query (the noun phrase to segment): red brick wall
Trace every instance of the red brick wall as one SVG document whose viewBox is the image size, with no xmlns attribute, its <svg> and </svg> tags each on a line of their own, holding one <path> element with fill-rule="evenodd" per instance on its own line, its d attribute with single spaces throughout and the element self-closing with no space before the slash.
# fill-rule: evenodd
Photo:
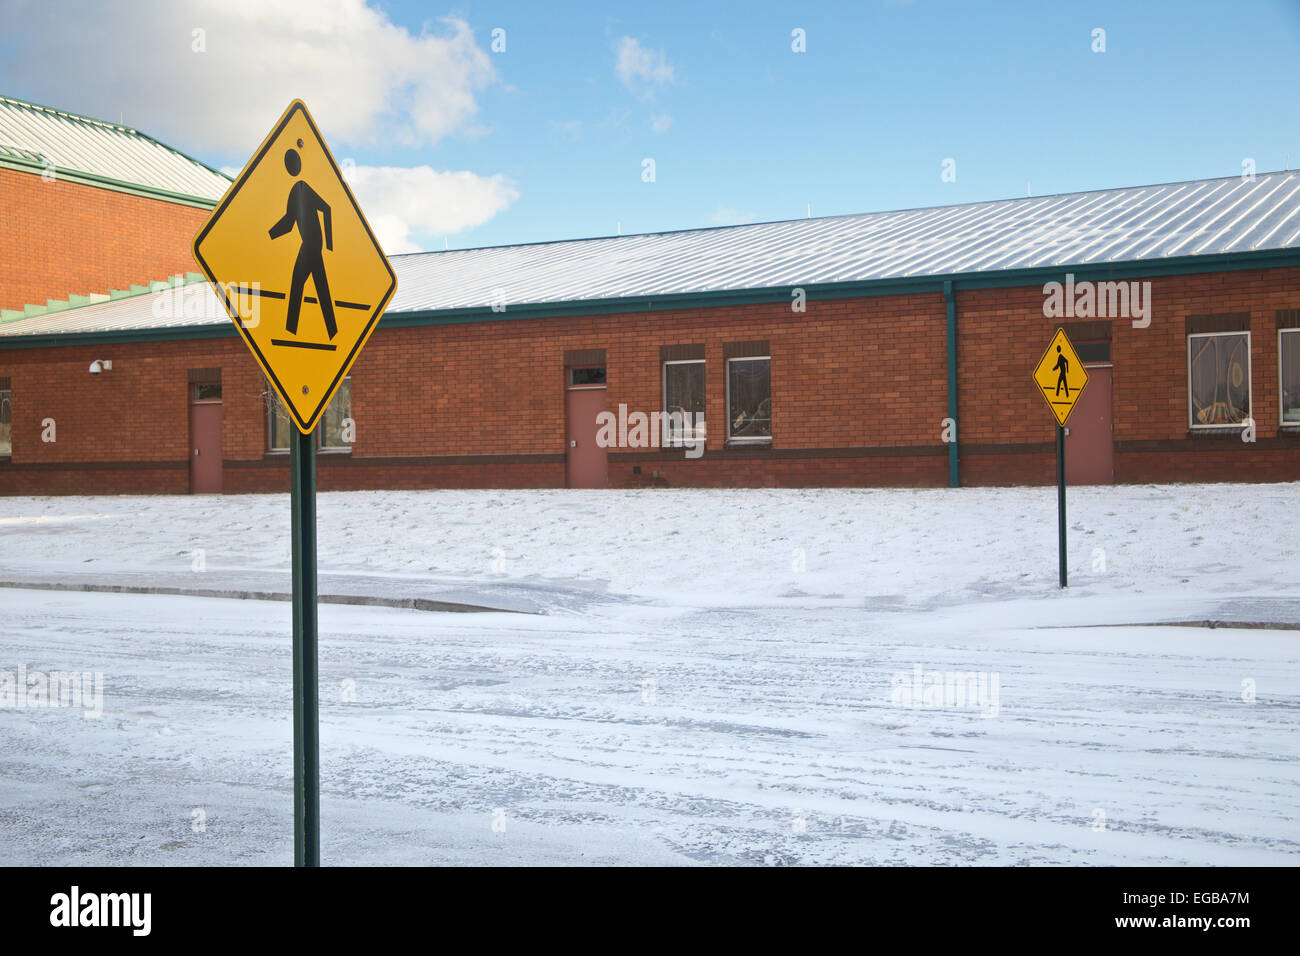
<svg viewBox="0 0 1300 956">
<path fill-rule="evenodd" d="M 947 411 L 944 301 L 938 293 L 811 302 L 803 315 L 781 303 L 549 319 L 511 320 L 377 330 L 352 371 L 352 402 L 357 431 L 352 453 L 320 456 L 320 487 L 559 487 L 565 480 L 564 350 L 604 348 L 608 367 L 607 408 L 649 412 L 661 409 L 660 346 L 702 343 L 707 361 L 708 451 L 697 461 L 672 451 L 610 450 L 611 486 L 941 485 L 947 482 L 947 457 L 940 430 Z M 0 376 L 12 378 L 15 452 L 11 463 L 0 463 L 0 493 L 156 491 L 183 492 L 188 488 L 187 369 L 219 366 L 223 371 L 223 459 L 226 491 L 284 491 L 289 486 L 285 457 L 265 455 L 265 385 L 241 341 L 232 338 L 6 351 L 0 341 Z M 1152 279 L 1152 325 L 1140 330 L 1120 318 L 1111 322 L 1116 481 L 1281 480 L 1300 478 L 1300 437 L 1278 433 L 1275 309 L 1300 307 L 1300 268 Z M 1042 286 L 958 292 L 961 468 L 965 484 L 1047 483 L 1054 480 L 1054 423 L 1029 377 L 1056 323 L 1042 315 Z M 1250 313 L 1256 442 L 1187 436 L 1186 316 L 1227 312 Z M 770 448 L 725 448 L 724 343 L 758 339 L 771 342 L 774 440 Z M 40 442 L 41 420 L 56 419 L 57 443 Z M 93 359 L 113 359 L 113 370 L 92 378 L 86 368 Z"/>
<path fill-rule="evenodd" d="M 190 251 L 191 240 L 211 211 L 56 179 L 47 183 L 40 175 L 0 168 L 0 308 L 20 309 L 29 304 L 43 304 L 49 299 L 66 299 L 70 294 L 107 293 L 112 289 L 164 279 L 173 274 L 196 270 Z"/>
<path fill-rule="evenodd" d="M 1151 321 L 1147 328 L 1134 328 L 1128 319 L 1110 321 L 1113 371 L 1112 406 L 1116 480 L 1120 482 L 1219 480 L 1264 481 L 1300 479 L 1300 436 L 1279 430 L 1277 310 L 1300 308 L 1300 268 L 1150 277 Z M 1083 318 L 1048 319 L 1042 315 L 1042 286 L 990 290 L 958 291 L 960 409 L 963 484 L 1053 482 L 1055 478 L 1054 422 L 1028 378 L 1058 323 L 1085 322 Z M 1191 436 L 1188 425 L 1187 320 L 1189 316 L 1249 312 L 1251 336 L 1251 374 L 1257 441 L 1250 445 L 1235 437 Z M 1029 454 L 1005 455 L 1006 445 L 1039 447 Z"/>
</svg>

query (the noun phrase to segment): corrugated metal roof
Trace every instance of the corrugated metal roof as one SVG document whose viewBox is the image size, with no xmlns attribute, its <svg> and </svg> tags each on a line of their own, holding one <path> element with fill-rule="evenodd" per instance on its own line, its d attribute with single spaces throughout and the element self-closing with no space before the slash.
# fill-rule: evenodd
<svg viewBox="0 0 1300 956">
<path fill-rule="evenodd" d="M 1295 247 L 1300 236 L 1300 175 L 1292 172 L 1258 174 L 1251 182 L 1239 177 L 917 209 L 598 239 L 395 256 L 400 285 L 389 312 L 436 310 L 483 306 L 499 296 L 508 304 L 650 296 L 992 272 L 1037 267 L 1065 267 Z"/>
<path fill-rule="evenodd" d="M 639 235 L 403 255 L 391 259 L 400 281 L 388 314 L 486 307 L 499 300 L 510 306 L 944 276 L 977 275 L 1031 268 L 1066 270 L 1122 262 L 1160 263 L 1170 258 L 1300 248 L 1300 173 L 1277 171 L 1246 180 L 1237 177 L 950 206 Z M 175 298 L 168 304 L 151 294 L 0 324 L 0 336 L 194 326 L 228 321 L 207 284 L 194 284 L 161 294 Z"/>
<path fill-rule="evenodd" d="M 40 163 L 47 160 L 59 169 L 83 173 L 157 190 L 211 201 L 219 199 L 231 183 L 226 176 L 132 128 L 70 113 L 0 95 L 0 156 Z"/>
</svg>

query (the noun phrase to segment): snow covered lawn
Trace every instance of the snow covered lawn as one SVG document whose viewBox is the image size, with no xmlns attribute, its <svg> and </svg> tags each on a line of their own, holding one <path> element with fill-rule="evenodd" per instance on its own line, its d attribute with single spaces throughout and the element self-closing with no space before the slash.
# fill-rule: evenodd
<svg viewBox="0 0 1300 956">
<path fill-rule="evenodd" d="M 546 614 L 454 614 L 322 605 L 323 860 L 327 863 L 1298 863 L 1296 720 L 1300 712 L 1300 631 L 1151 625 L 1184 620 L 1300 622 L 1295 516 L 1300 484 L 1079 489 L 1070 491 L 1071 589 L 1056 590 L 1055 489 L 323 493 L 320 497 L 320 568 L 361 582 L 453 585 L 491 597 L 508 585 L 551 595 Z M 286 863 L 291 861 L 289 605 L 273 602 L 0 589 L 0 692 L 5 670 L 101 672 L 104 716 L 88 720 L 75 708 L 0 708 L 0 863 Z M 194 579 L 196 588 L 288 568 L 288 496 L 0 498 L 0 577 L 93 580 L 96 574 Z"/>
</svg>

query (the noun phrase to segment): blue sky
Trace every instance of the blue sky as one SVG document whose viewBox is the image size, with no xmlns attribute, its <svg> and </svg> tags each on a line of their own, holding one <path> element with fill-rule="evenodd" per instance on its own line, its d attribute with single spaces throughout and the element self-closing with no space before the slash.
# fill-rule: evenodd
<svg viewBox="0 0 1300 956">
<path fill-rule="evenodd" d="M 406 247 L 461 247 L 612 234 L 767 220 L 833 214 L 983 200 L 1055 192 L 1239 174 L 1247 157 L 1262 171 L 1300 162 L 1295 70 L 1300 50 L 1300 1 L 1045 3 L 1041 2 L 673 3 L 424 3 L 372 0 L 359 36 L 447 36 L 462 23 L 457 67 L 444 67 L 439 50 L 398 39 L 389 59 L 416 58 L 406 71 L 374 80 L 373 114 L 336 107 L 349 91 L 305 66 L 301 92 L 340 158 L 388 173 L 361 177 L 383 214 L 404 220 Z M 267 129 L 288 98 L 234 82 L 249 124 L 212 143 L 194 123 L 232 81 L 218 58 L 240 56 L 214 25 L 207 56 L 167 62 L 173 96 L 149 88 L 146 68 L 132 87 L 110 59 L 137 56 L 129 45 L 106 54 L 69 49 L 62 78 L 19 47 L 57 58 L 67 41 L 0 44 L 0 91 L 128 122 L 218 166 L 238 166 L 258 143 L 248 126 Z M 397 172 L 427 166 L 432 176 L 456 170 L 482 190 L 463 216 L 443 218 L 459 187 L 449 178 L 423 189 L 418 178 Z M 330 47 L 329 71 L 343 76 L 380 44 L 373 40 L 353 52 Z M 315 22 L 315 13 L 270 30 L 282 47 Z M 186 8 L 195 24 L 233 15 L 202 3 Z M 329 0 L 343 18 L 355 18 L 363 0 Z M 791 51 L 793 29 L 806 32 L 806 53 Z M 1092 52 L 1094 28 L 1105 29 L 1105 53 Z M 505 52 L 491 51 L 493 29 L 505 30 Z M 955 160 L 956 182 L 940 178 L 947 158 Z M 641 178 L 645 158 L 655 161 L 655 182 Z M 425 114 L 441 117 L 435 130 L 418 130 Z M 443 75 L 456 99 L 438 100 Z M 295 89 L 293 75 L 264 88 Z M 182 16 L 166 36 L 189 30 Z"/>
</svg>

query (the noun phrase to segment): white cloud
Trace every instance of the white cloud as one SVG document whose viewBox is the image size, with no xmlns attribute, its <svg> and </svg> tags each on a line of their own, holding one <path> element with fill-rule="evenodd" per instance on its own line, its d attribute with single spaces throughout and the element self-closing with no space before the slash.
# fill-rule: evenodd
<svg viewBox="0 0 1300 956">
<path fill-rule="evenodd" d="M 485 177 L 466 171 L 437 171 L 426 165 L 411 168 L 356 165 L 346 168 L 347 180 L 385 252 L 391 254 L 421 251 L 424 247 L 419 240 L 456 232 L 479 225 L 507 207 L 519 194 L 514 182 L 499 174 Z"/>
<path fill-rule="evenodd" d="M 10 91 L 19 86 L 39 93 L 39 100 L 115 121 L 122 113 L 126 122 L 184 150 L 241 159 L 252 151 L 293 97 L 303 98 L 331 143 L 429 145 L 455 131 L 471 130 L 477 111 L 476 93 L 497 79 L 489 57 L 464 21 L 449 18 L 417 35 L 391 22 L 385 13 L 363 0 L 314 0 L 310 5 L 283 0 L 134 0 L 130 3 L 49 3 L 44 0 L 11 0 L 0 15 L 18 41 L 0 74 Z"/>
<path fill-rule="evenodd" d="M 659 133 L 665 132 L 672 126 L 672 117 L 666 114 L 651 117 L 651 127 L 654 132 Z"/>
<path fill-rule="evenodd" d="M 623 83 L 635 92 L 650 95 L 655 88 L 675 83 L 674 67 L 667 62 L 664 51 L 645 49 L 636 38 L 624 36 L 616 42 L 616 74 Z"/>
</svg>

